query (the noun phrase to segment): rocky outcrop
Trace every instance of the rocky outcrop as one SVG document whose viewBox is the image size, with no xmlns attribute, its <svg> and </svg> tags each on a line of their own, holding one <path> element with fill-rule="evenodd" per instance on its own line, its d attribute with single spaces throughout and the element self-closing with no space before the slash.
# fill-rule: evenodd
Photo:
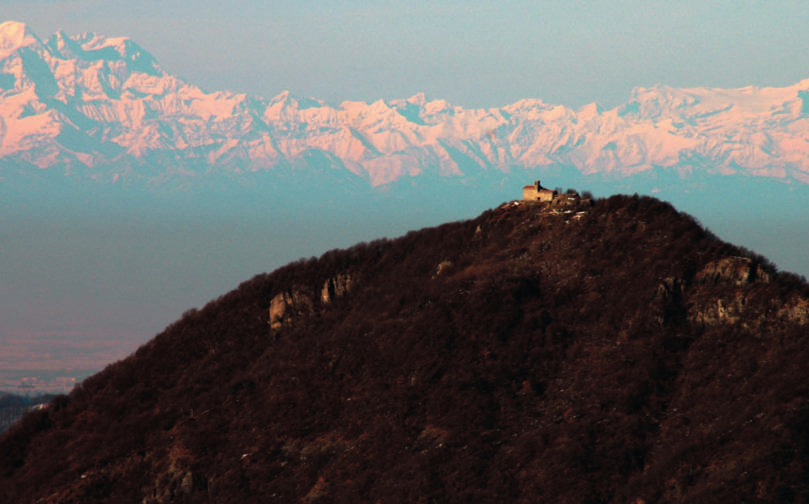
<svg viewBox="0 0 809 504">
<path fill-rule="evenodd" d="M 173 447 L 168 456 L 170 466 L 164 471 L 157 475 L 152 489 L 146 497 L 142 499 L 143 504 L 162 504 L 172 502 L 186 498 L 195 490 L 199 490 L 207 486 L 207 481 L 202 477 L 191 472 L 190 451 L 180 444 Z"/>
<path fill-rule="evenodd" d="M 276 330 L 289 323 L 297 316 L 310 314 L 314 312 L 314 304 L 311 296 L 304 291 L 299 289 L 294 289 L 282 292 L 273 297 L 270 303 L 269 312 L 269 323 L 272 329 Z"/>
<path fill-rule="evenodd" d="M 273 330 L 277 330 L 290 323 L 296 318 L 313 314 L 317 310 L 316 295 L 317 290 L 303 287 L 299 287 L 278 293 L 271 299 L 269 309 L 269 324 Z M 342 273 L 327 279 L 320 290 L 320 302 L 324 305 L 344 296 L 352 289 L 353 280 L 350 274 Z"/>
<path fill-rule="evenodd" d="M 439 276 L 444 272 L 448 270 L 454 266 L 453 262 L 445 260 L 437 265 L 435 275 L 432 277 L 435 278 Z"/>
<path fill-rule="evenodd" d="M 682 299 L 684 283 L 681 279 L 674 277 L 670 277 L 663 280 L 657 288 L 656 297 L 657 299 L 665 301 L 678 301 Z"/>
<path fill-rule="evenodd" d="M 735 297 L 714 299 L 704 304 L 698 304 L 690 311 L 689 318 L 692 322 L 703 325 L 716 325 L 726 323 L 733 323 L 738 322 L 741 318 L 748 300 L 739 292 Z"/>
<path fill-rule="evenodd" d="M 694 277 L 693 282 L 687 282 L 677 279 L 667 279 L 658 287 L 657 296 L 660 300 L 672 298 L 671 292 L 683 294 L 682 306 L 687 309 L 687 318 L 689 322 L 707 326 L 741 323 L 747 329 L 759 331 L 777 321 L 789 323 L 809 324 L 809 299 L 795 295 L 785 300 L 765 285 L 777 281 L 774 271 L 757 261 L 745 257 L 733 256 L 711 262 L 704 266 Z M 769 310 L 762 310 L 763 299 L 768 299 Z M 759 307 L 751 310 L 751 306 Z"/>
<path fill-rule="evenodd" d="M 326 304 L 331 302 L 336 299 L 342 297 L 350 291 L 352 287 L 352 279 L 350 275 L 344 273 L 328 279 L 321 290 L 321 301 Z"/>
<path fill-rule="evenodd" d="M 564 207 L 575 206 L 581 201 L 581 197 L 576 193 L 558 193 L 553 199 L 551 203 L 551 207 Z"/>
<path fill-rule="evenodd" d="M 777 313 L 779 318 L 791 322 L 795 322 L 804 325 L 809 324 L 809 299 L 798 298 L 782 307 Z"/>
<path fill-rule="evenodd" d="M 710 263 L 696 275 L 695 282 L 704 284 L 745 285 L 757 282 L 767 283 L 771 281 L 771 277 L 769 273 L 763 269 L 761 265 L 755 263 L 750 259 L 742 257 L 729 257 Z"/>
</svg>

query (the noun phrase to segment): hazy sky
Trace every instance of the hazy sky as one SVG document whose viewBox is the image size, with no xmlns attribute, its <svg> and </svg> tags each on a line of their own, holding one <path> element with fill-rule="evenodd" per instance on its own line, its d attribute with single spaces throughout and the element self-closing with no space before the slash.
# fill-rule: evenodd
<svg viewBox="0 0 809 504">
<path fill-rule="evenodd" d="M 633 87 L 664 84 L 676 87 L 708 86 L 712 87 L 785 86 L 809 77 L 809 3 L 804 0 L 668 0 L 562 1 L 479 0 L 474 2 L 449 0 L 371 1 L 297 0 L 293 1 L 217 0 L 0 0 L 0 18 L 26 22 L 42 39 L 62 28 L 70 35 L 90 30 L 110 36 L 129 36 L 154 55 L 167 70 L 207 89 L 226 89 L 271 97 L 285 90 L 330 101 L 406 98 L 420 91 L 465 107 L 501 106 L 528 97 L 573 107 L 596 101 L 609 108 L 627 101 Z"/>
</svg>

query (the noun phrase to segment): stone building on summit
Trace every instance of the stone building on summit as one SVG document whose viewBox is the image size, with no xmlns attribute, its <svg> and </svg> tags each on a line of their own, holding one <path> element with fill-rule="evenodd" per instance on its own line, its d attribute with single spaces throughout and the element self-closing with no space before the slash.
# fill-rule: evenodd
<svg viewBox="0 0 809 504">
<path fill-rule="evenodd" d="M 524 186 L 523 191 L 523 201 L 532 201 L 551 202 L 559 195 L 558 191 L 545 188 L 542 187 L 539 180 L 537 180 L 531 185 Z"/>
</svg>

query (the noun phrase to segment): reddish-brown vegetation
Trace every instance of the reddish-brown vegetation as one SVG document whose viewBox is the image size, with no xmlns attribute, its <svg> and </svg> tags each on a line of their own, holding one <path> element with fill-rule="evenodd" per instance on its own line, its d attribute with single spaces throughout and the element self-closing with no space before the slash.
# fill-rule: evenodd
<svg viewBox="0 0 809 504">
<path fill-rule="evenodd" d="M 57 398 L 47 409 L 31 414 L 0 439 L 0 502 L 678 502 L 806 502 L 809 498 L 809 362 L 807 331 L 809 288 L 800 278 L 775 271 L 764 259 L 716 239 L 691 218 L 654 199 L 620 196 L 581 205 L 568 213 L 538 205 L 508 204 L 470 221 L 448 224 L 303 260 L 251 280 L 199 310 L 193 310 L 126 359 L 89 378 L 70 395 Z M 317 291 L 331 277 L 350 274 L 352 291 L 274 331 L 268 325 L 269 300 L 286 289 Z M 736 270 L 715 266 L 726 257 L 740 257 Z"/>
</svg>

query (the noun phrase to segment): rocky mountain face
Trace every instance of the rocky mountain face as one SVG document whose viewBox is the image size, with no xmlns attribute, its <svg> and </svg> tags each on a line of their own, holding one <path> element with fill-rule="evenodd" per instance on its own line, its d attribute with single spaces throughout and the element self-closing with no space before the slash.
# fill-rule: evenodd
<svg viewBox="0 0 809 504">
<path fill-rule="evenodd" d="M 615 196 L 590 202 L 574 200 L 563 206 L 509 202 L 475 218 L 335 251 L 259 275 L 199 310 L 191 310 L 131 356 L 112 365 L 20 422 L 0 439 L 0 501 L 7 502 L 564 502 L 804 502 L 809 500 L 809 343 L 809 285 L 794 275 L 777 271 L 766 259 L 721 241 L 670 205 L 648 197 Z"/>
<path fill-rule="evenodd" d="M 529 99 L 498 108 L 469 110 L 419 94 L 402 100 L 332 104 L 284 93 L 269 99 L 224 91 L 208 92 L 167 73 L 147 51 L 128 39 L 89 34 L 69 36 L 60 31 L 44 41 L 19 22 L 0 24 L 0 177 L 7 178 L 48 168 L 51 173 L 111 182 L 129 180 L 159 184 L 169 179 L 191 180 L 216 173 L 234 175 L 246 172 L 310 166 L 314 159 L 320 166 L 340 170 L 374 187 L 427 174 L 449 177 L 473 176 L 481 172 L 560 165 L 574 167 L 583 174 L 608 173 L 618 178 L 662 167 L 683 175 L 696 171 L 718 174 L 741 174 L 809 182 L 809 79 L 785 88 L 675 89 L 663 86 L 634 90 L 627 104 L 606 111 L 593 104 L 577 110 Z"/>
</svg>

